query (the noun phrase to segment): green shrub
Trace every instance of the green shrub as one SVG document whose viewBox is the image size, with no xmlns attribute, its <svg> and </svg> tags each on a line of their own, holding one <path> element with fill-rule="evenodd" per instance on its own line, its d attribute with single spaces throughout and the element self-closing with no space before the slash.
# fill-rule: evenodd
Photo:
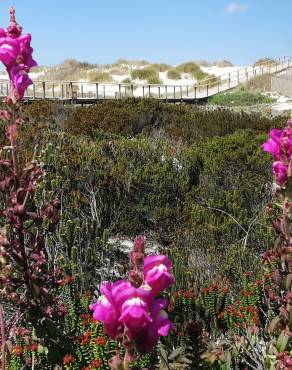
<svg viewBox="0 0 292 370">
<path fill-rule="evenodd" d="M 167 77 L 170 79 L 177 80 L 181 79 L 181 75 L 176 69 L 172 69 L 167 72 Z"/>
<path fill-rule="evenodd" d="M 271 104 L 274 100 L 268 97 L 256 92 L 246 91 L 235 90 L 231 92 L 221 93 L 215 95 L 209 99 L 209 103 L 213 105 L 232 106 L 246 106 L 258 104 Z"/>
<path fill-rule="evenodd" d="M 149 68 L 146 68 L 142 69 L 137 69 L 133 71 L 132 70 L 131 77 L 134 81 L 135 79 L 146 80 L 153 78 L 159 78 L 159 76 L 158 72 L 154 69 Z"/>
</svg>

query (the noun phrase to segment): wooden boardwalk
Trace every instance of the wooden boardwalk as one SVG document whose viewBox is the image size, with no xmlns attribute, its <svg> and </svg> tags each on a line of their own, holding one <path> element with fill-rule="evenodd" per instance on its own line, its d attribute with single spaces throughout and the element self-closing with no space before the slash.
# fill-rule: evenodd
<svg viewBox="0 0 292 370">
<path fill-rule="evenodd" d="M 176 102 L 190 102 L 188 103 L 203 101 L 214 95 L 234 88 L 246 82 L 252 78 L 267 73 L 274 74 L 278 74 L 292 68 L 292 57 L 285 57 L 277 59 L 274 63 L 266 64 L 245 68 L 216 77 L 213 77 L 192 85 L 147 85 L 123 83 L 97 83 L 69 81 L 34 81 L 33 85 L 28 88 L 25 95 L 24 100 L 29 101 L 44 99 L 61 101 L 65 103 L 84 104 L 93 104 L 101 100 L 110 100 L 130 97 L 153 98 L 163 101 Z M 0 80 L 0 97 L 7 96 L 9 85 L 9 80 Z"/>
</svg>

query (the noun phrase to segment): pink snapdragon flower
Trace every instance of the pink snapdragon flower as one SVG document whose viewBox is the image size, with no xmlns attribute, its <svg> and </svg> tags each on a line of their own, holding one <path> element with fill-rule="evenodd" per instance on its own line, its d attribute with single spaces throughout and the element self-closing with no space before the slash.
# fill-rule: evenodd
<svg viewBox="0 0 292 370">
<path fill-rule="evenodd" d="M 261 146 L 263 150 L 271 154 L 275 161 L 273 164 L 273 172 L 277 185 L 282 187 L 286 185 L 288 179 L 291 175 L 290 164 L 292 157 L 292 120 L 290 119 L 287 123 L 287 127 L 282 130 L 276 129 L 272 129 L 269 134 L 270 139 Z"/>
<path fill-rule="evenodd" d="M 154 294 L 158 294 L 170 286 L 174 283 L 174 278 L 170 271 L 172 267 L 172 263 L 168 257 L 164 255 L 149 255 L 144 260 L 144 267 L 143 271 L 144 277 L 145 282 L 152 288 Z"/>
<path fill-rule="evenodd" d="M 105 330 L 110 337 L 114 339 L 117 335 L 120 324 L 118 320 L 120 313 L 115 301 L 114 294 L 116 292 L 124 287 L 126 282 L 122 280 L 115 283 L 105 282 L 101 285 L 100 291 L 102 294 L 96 303 L 90 305 L 90 308 L 93 312 L 93 318 L 98 321 L 102 321 L 104 325 Z"/>
<path fill-rule="evenodd" d="M 36 66 L 37 64 L 32 55 L 33 50 L 30 45 L 31 39 L 31 35 L 29 34 L 22 35 L 22 27 L 18 25 L 15 19 L 15 10 L 12 6 L 10 10 L 10 23 L 7 29 L 7 33 L 2 27 L 0 30 L 0 60 L 5 66 L 11 82 L 10 98 L 23 99 L 24 93 L 28 86 L 32 84 L 32 80 L 29 78 L 28 73 L 32 67 Z"/>
<path fill-rule="evenodd" d="M 166 336 L 169 334 L 170 330 L 174 329 L 174 325 L 168 318 L 167 312 L 165 310 L 167 307 L 168 301 L 165 299 L 157 299 L 154 303 L 151 310 L 152 321 L 143 329 L 140 332 L 136 340 L 136 345 L 140 352 L 144 353 L 145 352 L 149 352 L 153 350 L 158 341 L 160 336 Z"/>
<path fill-rule="evenodd" d="M 138 288 L 133 287 L 130 283 L 124 280 L 120 280 L 115 283 L 107 282 L 102 284 L 100 290 L 102 294 L 98 301 L 90 306 L 90 308 L 93 312 L 94 319 L 103 322 L 106 331 L 110 337 L 114 338 L 117 336 L 119 327 L 122 325 L 134 333 L 142 329 L 146 324 L 152 320 L 149 314 L 149 308 L 153 302 L 154 296 L 151 289 L 142 287 Z"/>
<path fill-rule="evenodd" d="M 288 176 L 287 172 L 288 170 L 288 166 L 282 162 L 278 161 L 277 161 L 273 163 L 273 173 L 275 176 L 276 183 L 280 186 L 284 186 L 286 184 Z"/>
<path fill-rule="evenodd" d="M 90 308 L 93 312 L 93 319 L 103 322 L 105 330 L 110 337 L 120 341 L 124 346 L 126 350 L 124 363 L 130 363 L 134 357 L 134 352 L 135 348 L 142 352 L 151 351 L 157 343 L 160 336 L 167 336 L 174 327 L 165 310 L 167 306 L 167 300 L 157 297 L 162 291 L 174 283 L 174 278 L 171 273 L 172 264 L 168 257 L 164 255 L 152 255 L 145 258 L 145 238 L 139 235 L 134 242 L 133 249 L 130 254 L 130 260 L 134 266 L 128 277 L 130 281 L 120 280 L 114 283 L 108 282 L 103 282 L 100 289 L 101 295 L 97 302 L 91 305 Z M 116 355 L 109 363 L 112 369 L 116 369 L 115 364 L 117 359 Z"/>
<path fill-rule="evenodd" d="M 269 134 L 270 138 L 270 139 L 261 146 L 263 150 L 273 155 L 273 156 L 275 160 L 279 160 L 281 157 L 281 141 L 282 131 L 278 129 L 272 129 Z"/>
</svg>

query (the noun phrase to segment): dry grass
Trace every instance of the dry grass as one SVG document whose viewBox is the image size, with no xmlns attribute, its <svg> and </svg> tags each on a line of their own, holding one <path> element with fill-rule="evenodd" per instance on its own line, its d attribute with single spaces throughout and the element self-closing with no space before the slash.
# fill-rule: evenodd
<svg viewBox="0 0 292 370">
<path fill-rule="evenodd" d="M 62 64 L 49 68 L 45 73 L 44 78 L 47 80 L 68 80 L 75 81 L 86 78 L 87 71 L 91 70 L 98 67 L 97 65 L 84 62 L 80 62 L 73 60 L 65 60 Z"/>
<path fill-rule="evenodd" d="M 264 91 L 271 91 L 271 74 L 270 74 L 267 73 L 262 75 L 256 76 L 251 79 L 245 84 L 240 87 L 244 90 L 259 91 L 263 92 Z"/>
<path fill-rule="evenodd" d="M 141 69 L 133 70 L 131 74 L 131 78 L 134 80 L 136 79 L 143 80 L 147 80 L 156 78 L 158 79 L 159 77 L 158 72 L 154 69 L 148 68 L 144 68 L 146 69 Z"/>
<path fill-rule="evenodd" d="M 167 78 L 174 80 L 179 80 L 181 79 L 181 75 L 178 71 L 174 69 L 170 69 L 167 73 Z"/>
<path fill-rule="evenodd" d="M 256 61 L 253 65 L 254 66 L 265 66 L 271 64 L 273 64 L 277 62 L 278 61 L 272 58 L 266 57 L 265 58 L 261 58 Z"/>
<path fill-rule="evenodd" d="M 152 63 L 154 64 L 150 64 L 149 67 L 150 69 L 154 69 L 159 72 L 165 72 L 170 69 L 172 68 L 172 66 L 168 64 L 160 63 Z"/>
</svg>

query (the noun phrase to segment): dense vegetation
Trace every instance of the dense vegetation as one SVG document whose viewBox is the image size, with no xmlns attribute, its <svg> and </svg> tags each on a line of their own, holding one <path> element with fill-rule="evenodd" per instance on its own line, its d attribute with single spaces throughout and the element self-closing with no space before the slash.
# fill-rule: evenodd
<svg viewBox="0 0 292 370">
<path fill-rule="evenodd" d="M 60 221 L 55 232 L 46 241 L 50 256 L 60 261 L 69 278 L 62 283 L 60 295 L 63 303 L 69 310 L 65 325 L 66 330 L 77 339 L 72 343 L 75 357 L 63 357 L 68 369 L 77 369 L 79 364 L 93 368 L 97 357 L 102 369 L 107 369 L 108 357 L 115 345 L 88 318 L 87 306 L 92 298 L 86 291 L 93 292 L 102 279 L 113 279 L 112 273 L 114 266 L 118 267 L 114 275 L 124 276 L 128 263 L 119 250 L 112 248 L 107 237 L 118 234 L 133 238 L 139 232 L 159 242 L 161 251 L 165 251 L 173 260 L 176 282 L 171 294 L 171 318 L 176 323 L 177 331 L 161 342 L 157 350 L 139 360 L 138 366 L 151 368 L 160 361 L 160 369 L 217 368 L 204 362 L 201 356 L 206 349 L 203 329 L 216 333 L 219 329 L 215 317 L 223 315 L 236 296 L 248 310 L 250 308 L 243 293 L 238 294 L 241 288 L 254 294 L 254 306 L 261 303 L 257 288 L 246 279 L 244 272 L 250 271 L 249 278 L 258 276 L 259 255 L 275 235 L 269 225 L 269 215 L 264 210 L 271 197 L 271 184 L 270 161 L 259 148 L 270 128 L 283 126 L 285 119 L 281 117 L 271 119 L 222 109 L 208 110 L 188 106 L 163 104 L 153 100 L 123 100 L 102 103 L 91 107 L 67 107 L 47 102 L 39 102 L 23 107 L 25 121 L 21 128 L 20 143 L 20 157 L 25 161 L 31 158 L 36 148 L 48 174 L 38 189 L 38 197 L 52 198 L 56 194 L 60 200 Z M 32 351 L 26 347 L 21 336 L 15 336 L 9 370 L 17 370 L 31 355 Z M 37 353 L 33 359 L 44 369 L 45 354 Z M 232 327 L 238 324 L 236 317 L 228 322 Z M 5 140 L 3 130 L 1 142 Z"/>
<path fill-rule="evenodd" d="M 164 244 L 169 245 L 180 243 L 188 246 L 189 251 L 205 255 L 208 250 L 213 252 L 207 257 L 214 261 L 221 272 L 229 272 L 232 254 L 241 253 L 237 244 L 245 235 L 229 215 L 233 215 L 245 229 L 259 215 L 270 194 L 268 184 L 271 179 L 267 170 L 269 162 L 259 149 L 259 145 L 268 129 L 283 122 L 281 118 L 267 119 L 257 115 L 237 114 L 227 110 L 207 111 L 186 106 L 169 105 L 149 100 L 127 100 L 101 103 L 94 107 L 81 108 L 65 107 L 44 102 L 25 107 L 26 122 L 23 127 L 22 146 L 23 154 L 27 159 L 32 154 L 35 146 L 44 147 L 46 142 L 51 142 L 50 173 L 61 179 L 64 207 L 74 219 L 88 213 L 90 221 L 91 193 L 98 202 L 98 224 L 101 230 L 109 229 L 112 234 L 119 233 L 131 236 L 142 232 L 151 235 Z M 260 224 L 255 223 L 249 238 L 250 248 L 246 251 L 252 256 L 262 245 Z M 218 257 L 223 258 L 222 263 L 218 263 Z M 194 269 L 193 273 L 198 275 L 198 270 Z M 242 263 L 249 265 L 248 259 Z M 232 270 L 239 268 L 238 264 Z"/>
</svg>

